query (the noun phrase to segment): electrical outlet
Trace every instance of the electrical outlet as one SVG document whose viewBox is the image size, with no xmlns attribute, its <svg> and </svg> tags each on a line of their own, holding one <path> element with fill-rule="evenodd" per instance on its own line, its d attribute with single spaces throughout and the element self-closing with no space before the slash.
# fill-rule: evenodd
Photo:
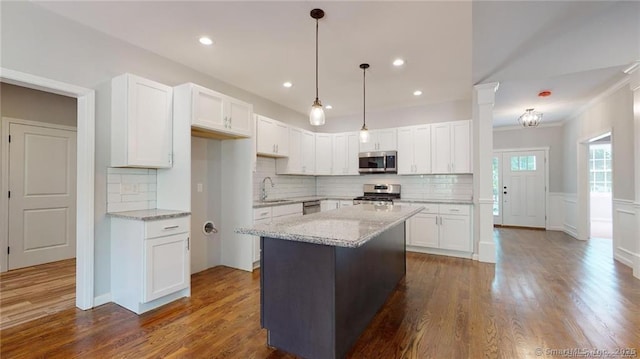
<svg viewBox="0 0 640 359">
<path fill-rule="evenodd" d="M 199 193 L 203 192 L 203 184 L 201 183 L 197 183 L 197 192 Z"/>
<path fill-rule="evenodd" d="M 127 184 L 123 183 L 122 185 L 121 183 L 121 194 L 125 195 L 126 194 L 137 194 L 138 192 L 138 185 L 136 184 Z"/>
</svg>

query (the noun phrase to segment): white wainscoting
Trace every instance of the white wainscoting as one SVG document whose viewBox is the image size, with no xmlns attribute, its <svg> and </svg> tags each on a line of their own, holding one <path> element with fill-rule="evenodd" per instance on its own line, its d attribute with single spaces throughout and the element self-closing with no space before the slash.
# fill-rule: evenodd
<svg viewBox="0 0 640 359">
<path fill-rule="evenodd" d="M 563 231 L 568 234 L 575 238 L 578 238 L 577 229 L 577 195 L 573 193 L 565 193 L 563 201 L 564 203 L 564 216 Z"/>
<path fill-rule="evenodd" d="M 614 258 L 620 262 L 628 266 L 633 268 L 635 262 L 640 260 L 640 245 L 639 234 L 636 229 L 638 218 L 637 208 L 635 208 L 633 201 L 613 198 L 613 234 Z"/>
<path fill-rule="evenodd" d="M 547 214 L 547 225 L 546 229 L 549 230 L 564 231 L 565 229 L 564 225 L 565 215 L 565 194 L 558 192 L 549 192 L 548 197 L 549 202 L 548 207 L 549 210 Z"/>
</svg>

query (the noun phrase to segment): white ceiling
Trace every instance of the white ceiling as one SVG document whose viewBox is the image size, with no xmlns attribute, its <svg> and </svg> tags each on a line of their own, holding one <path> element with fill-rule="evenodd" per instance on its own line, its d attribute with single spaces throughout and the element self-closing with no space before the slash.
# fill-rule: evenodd
<svg viewBox="0 0 640 359">
<path fill-rule="evenodd" d="M 103 32 L 188 66 L 302 113 L 306 114 L 315 96 L 314 71 L 314 49 L 315 21 L 308 16 L 311 9 L 321 7 L 327 14 L 320 22 L 320 96 L 324 105 L 332 104 L 335 109 L 326 111 L 328 118 L 351 115 L 362 111 L 362 73 L 358 66 L 363 62 L 371 63 L 367 76 L 367 110 L 371 111 L 471 99 L 472 84 L 493 81 L 501 82 L 496 101 L 494 126 L 509 125 L 529 106 L 545 112 L 545 121 L 560 121 L 605 88 L 623 77 L 621 70 L 640 58 L 640 2 L 541 2 L 535 1 L 513 2 L 456 1 L 404 2 L 267 2 L 153 2 L 143 1 L 121 2 L 57 2 L 38 2 L 43 7 Z M 208 35 L 215 41 L 212 47 L 204 47 L 197 42 L 200 35 Z M 403 57 L 407 64 L 399 70 L 390 64 L 395 57 Z M 543 101 L 536 97 L 538 91 L 552 89 L 553 95 Z M 281 86 L 286 80 L 295 83 L 289 90 Z M 417 88 L 424 92 L 419 98 L 411 94 Z"/>
</svg>

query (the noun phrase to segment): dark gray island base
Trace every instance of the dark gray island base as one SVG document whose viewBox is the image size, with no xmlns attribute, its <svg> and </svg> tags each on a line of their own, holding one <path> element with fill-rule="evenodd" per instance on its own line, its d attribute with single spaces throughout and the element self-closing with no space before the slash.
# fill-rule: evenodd
<svg viewBox="0 0 640 359">
<path fill-rule="evenodd" d="M 404 221 L 379 234 L 360 247 L 352 248 L 301 242 L 261 236 L 261 325 L 268 330 L 268 345 L 305 358 L 340 358 L 344 357 L 392 292 L 405 273 L 405 222 Z"/>
</svg>

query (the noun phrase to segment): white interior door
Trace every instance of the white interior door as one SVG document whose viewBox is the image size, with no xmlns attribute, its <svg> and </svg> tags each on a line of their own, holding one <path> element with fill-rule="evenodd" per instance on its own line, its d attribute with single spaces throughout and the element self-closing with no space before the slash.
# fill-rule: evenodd
<svg viewBox="0 0 640 359">
<path fill-rule="evenodd" d="M 515 226 L 534 227 L 545 228 L 545 151 L 525 151 L 521 152 L 503 152 L 502 196 L 503 224 Z"/>
<path fill-rule="evenodd" d="M 8 270 L 76 257 L 76 132 L 72 131 L 11 123 L 9 127 L 10 136 L 9 155 L 9 244 Z"/>
</svg>

